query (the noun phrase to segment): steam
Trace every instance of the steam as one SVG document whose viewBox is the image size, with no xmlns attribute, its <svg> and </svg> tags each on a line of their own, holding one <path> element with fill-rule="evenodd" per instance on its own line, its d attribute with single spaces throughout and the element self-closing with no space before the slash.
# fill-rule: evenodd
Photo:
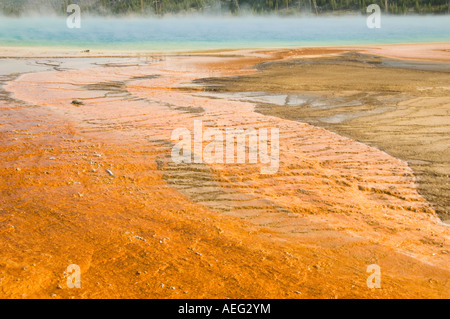
<svg viewBox="0 0 450 319">
<path fill-rule="evenodd" d="M 113 4 L 120 0 L 111 0 L 109 2 L 98 0 L 0 0 L 0 15 L 20 17 L 49 16 L 59 16 L 66 15 L 66 9 L 69 4 L 78 4 L 81 8 L 84 16 L 124 16 L 128 17 L 157 16 L 153 2 L 145 2 L 144 12 L 128 13 L 117 13 L 113 11 Z M 164 16 L 238 16 L 278 16 L 281 14 L 276 12 L 264 13 L 257 13 L 253 12 L 248 4 L 239 4 L 239 10 L 233 12 L 230 9 L 231 0 L 209 0 L 203 7 L 197 10 L 193 9 L 175 11 L 172 13 L 164 13 Z M 308 16 L 312 15 L 310 8 L 304 7 L 298 7 L 290 13 L 297 15 Z"/>
<path fill-rule="evenodd" d="M 86 49 L 148 50 L 153 51 L 205 49 L 317 46 L 387 43 L 449 41 L 450 29 L 447 16 L 417 17 L 382 16 L 382 28 L 375 30 L 367 28 L 365 16 L 360 14 L 340 16 L 332 15 L 312 17 L 307 9 L 302 15 L 282 17 L 276 14 L 252 15 L 242 5 L 238 17 L 221 7 L 219 0 L 211 0 L 211 6 L 201 12 L 193 12 L 164 15 L 164 19 L 150 11 L 143 14 L 135 14 L 117 17 L 109 9 L 98 6 L 100 0 L 69 1 L 81 4 L 81 28 L 68 28 L 65 21 L 69 15 L 65 10 L 68 0 L 0 0 L 0 7 L 9 17 L 0 17 L 0 45 L 11 46 L 49 46 L 74 47 Z M 22 15 L 14 14 L 19 12 L 18 8 L 26 8 Z M 86 10 L 91 6 L 97 10 Z M 15 19 L 11 15 L 21 17 Z"/>
</svg>

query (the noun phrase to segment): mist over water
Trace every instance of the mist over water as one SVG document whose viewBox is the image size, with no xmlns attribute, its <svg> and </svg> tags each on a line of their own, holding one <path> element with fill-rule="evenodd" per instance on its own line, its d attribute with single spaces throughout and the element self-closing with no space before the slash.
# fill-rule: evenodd
<svg viewBox="0 0 450 319">
<path fill-rule="evenodd" d="M 0 46 L 37 46 L 66 47 L 84 49 L 165 51 L 170 50 L 241 48 L 347 45 L 354 44 L 369 44 L 450 41 L 450 18 L 446 16 L 410 16 L 406 17 L 390 16 L 382 16 L 380 29 L 369 29 L 366 24 L 366 15 L 341 17 L 243 17 L 201 16 L 130 18 L 81 17 L 81 29 L 69 29 L 66 24 L 66 18 L 57 16 L 12 18 L 0 17 Z"/>
</svg>

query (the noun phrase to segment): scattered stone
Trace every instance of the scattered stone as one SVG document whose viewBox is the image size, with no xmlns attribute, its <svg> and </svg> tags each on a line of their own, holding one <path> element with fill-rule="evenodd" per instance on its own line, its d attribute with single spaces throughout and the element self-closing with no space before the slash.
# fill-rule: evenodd
<svg viewBox="0 0 450 319">
<path fill-rule="evenodd" d="M 110 176 L 114 177 L 114 175 L 112 171 L 107 169 L 106 171 Z"/>
<path fill-rule="evenodd" d="M 16 168 L 16 171 L 21 171 L 21 169 L 20 168 Z"/>
<path fill-rule="evenodd" d="M 162 288 L 166 287 L 165 286 L 163 283 L 159 286 Z"/>
<path fill-rule="evenodd" d="M 83 105 L 85 104 L 81 101 L 76 100 L 72 100 L 71 104 L 79 106 L 82 105 Z"/>
<path fill-rule="evenodd" d="M 59 285 L 55 288 L 60 289 L 61 289 L 63 288 Z"/>
</svg>

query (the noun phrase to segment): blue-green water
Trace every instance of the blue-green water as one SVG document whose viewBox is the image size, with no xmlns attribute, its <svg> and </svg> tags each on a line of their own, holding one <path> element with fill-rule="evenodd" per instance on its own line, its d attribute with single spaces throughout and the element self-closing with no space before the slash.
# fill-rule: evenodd
<svg viewBox="0 0 450 319">
<path fill-rule="evenodd" d="M 80 29 L 68 29 L 65 17 L 24 17 L 15 19 L 0 17 L 0 46 L 41 46 L 72 47 L 81 49 L 146 50 L 152 51 L 173 50 L 270 47 L 317 46 L 364 44 L 433 42 L 441 42 L 450 41 L 450 16 L 413 16 L 403 17 L 381 16 L 381 29 L 369 29 L 366 24 L 366 16 L 331 17 L 199 17 L 157 18 L 153 17 L 143 18 L 108 18 L 82 17 Z"/>
</svg>

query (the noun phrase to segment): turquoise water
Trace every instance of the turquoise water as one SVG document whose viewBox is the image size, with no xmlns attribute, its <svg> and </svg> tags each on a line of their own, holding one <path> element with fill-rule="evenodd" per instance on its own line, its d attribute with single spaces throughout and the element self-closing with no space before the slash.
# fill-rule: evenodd
<svg viewBox="0 0 450 319">
<path fill-rule="evenodd" d="M 68 29 L 65 17 L 48 17 L 10 18 L 0 17 L 0 46 L 50 46 L 86 49 L 149 50 L 149 51 L 235 48 L 347 45 L 358 44 L 406 43 L 423 42 L 450 42 L 450 16 L 414 16 L 403 17 L 381 16 L 381 29 L 369 29 L 366 24 L 366 16 L 333 17 L 199 17 L 157 18 L 153 17 L 143 18 L 108 18 L 82 17 L 80 29 Z"/>
</svg>

